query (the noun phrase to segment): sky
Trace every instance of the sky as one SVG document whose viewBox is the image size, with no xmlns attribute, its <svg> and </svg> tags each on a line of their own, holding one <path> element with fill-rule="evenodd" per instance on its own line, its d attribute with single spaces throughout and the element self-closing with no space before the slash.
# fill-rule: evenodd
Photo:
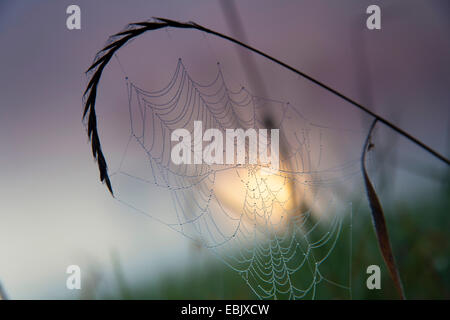
<svg viewBox="0 0 450 320">
<path fill-rule="evenodd" d="M 165 270 L 178 268 L 191 262 L 190 244 L 183 236 L 118 204 L 99 181 L 97 167 L 91 155 L 89 143 L 82 121 L 82 97 L 87 81 L 85 71 L 110 35 L 119 31 L 130 22 L 141 21 L 156 16 L 185 21 L 193 21 L 226 34 L 232 32 L 217 1 L 103 1 L 13 1 L 3 0 L 0 5 L 0 112 L 0 279 L 11 298 L 78 298 L 79 293 L 65 289 L 66 267 L 71 264 L 80 264 L 84 270 L 101 269 L 105 278 L 111 278 L 113 253 L 120 256 L 126 277 L 131 282 L 137 282 L 140 277 L 155 277 Z M 271 1 L 244 0 L 236 3 L 250 44 L 326 83 L 399 124 L 404 129 L 448 157 L 449 153 L 449 115 L 450 45 L 448 16 L 450 8 L 447 1 L 377 1 L 382 10 L 382 31 L 370 31 L 365 28 L 365 9 L 372 1 L 349 0 Z M 408 190 L 424 196 L 440 187 L 433 180 L 408 171 L 410 167 L 419 167 L 438 175 L 447 167 L 402 138 L 398 138 L 396 160 L 410 164 L 398 169 L 397 191 Z M 351 107 L 301 80 L 297 80 L 300 88 L 298 94 L 305 98 L 309 117 L 360 129 L 370 123 Z M 179 52 L 165 54 L 154 41 L 137 43 L 135 51 L 131 45 L 124 58 L 127 72 L 138 77 L 146 54 L 154 50 L 160 54 L 161 62 L 180 55 L 188 61 L 201 56 L 189 42 L 174 34 L 174 39 L 180 39 Z M 81 30 L 67 30 L 65 10 L 70 3 L 80 5 L 82 18 Z M 265 81 L 279 93 L 298 84 L 290 77 L 287 85 L 274 78 Z M 236 47 L 212 41 L 213 46 L 232 52 Z M 243 74 L 237 63 L 226 72 L 236 75 Z M 386 129 L 380 129 L 380 136 L 390 140 L 394 135 Z M 274 67 L 265 62 L 260 62 L 266 75 Z M 110 77 L 120 77 L 120 69 L 116 66 Z M 278 71 L 277 76 L 287 75 L 286 71 Z M 230 53 L 228 60 L 239 59 Z M 192 61 L 193 66 L 205 60 Z M 215 60 L 208 53 L 206 59 Z M 339 113 L 329 113 L 338 108 Z"/>
</svg>

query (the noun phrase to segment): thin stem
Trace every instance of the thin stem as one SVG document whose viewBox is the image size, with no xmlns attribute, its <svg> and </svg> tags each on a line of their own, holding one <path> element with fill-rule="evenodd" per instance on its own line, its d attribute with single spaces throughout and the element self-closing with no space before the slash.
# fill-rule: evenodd
<svg viewBox="0 0 450 320">
<path fill-rule="evenodd" d="M 372 116 L 377 120 L 395 131 L 430 153 L 442 161 L 449 165 L 450 161 L 442 155 L 397 126 L 381 116 L 370 110 L 366 107 L 325 84 L 300 71 L 285 63 L 263 52 L 235 39 L 215 31 L 206 28 L 195 23 L 181 23 L 177 22 L 177 24 L 181 24 L 185 28 L 193 28 L 208 33 L 212 34 L 230 41 L 243 47 L 264 57 L 301 76 L 339 97 L 368 114 Z M 157 19 L 165 22 L 170 24 L 171 20 L 157 18 Z"/>
<path fill-rule="evenodd" d="M 366 154 L 369 148 L 370 143 L 371 141 L 372 133 L 374 129 L 376 124 L 379 120 L 378 119 L 374 119 L 372 122 L 365 140 L 363 147 L 361 160 L 364 165 L 365 162 Z"/>
</svg>

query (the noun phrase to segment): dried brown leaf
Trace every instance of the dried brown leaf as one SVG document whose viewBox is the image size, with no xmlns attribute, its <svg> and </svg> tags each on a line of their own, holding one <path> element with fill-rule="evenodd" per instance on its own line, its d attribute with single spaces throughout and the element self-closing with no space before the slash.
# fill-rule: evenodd
<svg viewBox="0 0 450 320">
<path fill-rule="evenodd" d="M 372 220 L 375 230 L 380 250 L 390 275 L 399 294 L 401 299 L 405 299 L 403 288 L 398 269 L 396 265 L 392 249 L 382 206 L 378 196 L 372 184 L 367 172 L 365 164 L 365 159 L 366 153 L 370 146 L 374 146 L 371 142 L 371 135 L 378 119 L 375 119 L 371 126 L 365 143 L 361 160 L 362 170 L 367 196 L 371 211 L 372 216 Z"/>
</svg>

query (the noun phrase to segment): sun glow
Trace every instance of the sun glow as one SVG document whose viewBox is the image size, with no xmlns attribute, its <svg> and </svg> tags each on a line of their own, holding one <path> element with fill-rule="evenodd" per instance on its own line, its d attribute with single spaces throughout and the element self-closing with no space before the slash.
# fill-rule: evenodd
<svg viewBox="0 0 450 320">
<path fill-rule="evenodd" d="M 216 174 L 216 184 L 215 195 L 226 207 L 232 210 L 234 214 L 243 219 L 246 223 L 253 223 L 261 227 L 280 229 L 286 224 L 290 216 L 295 214 L 295 210 L 298 206 L 293 190 L 293 184 L 288 174 L 285 174 L 280 171 L 274 171 L 267 167 L 263 167 L 255 165 L 223 171 Z"/>
</svg>

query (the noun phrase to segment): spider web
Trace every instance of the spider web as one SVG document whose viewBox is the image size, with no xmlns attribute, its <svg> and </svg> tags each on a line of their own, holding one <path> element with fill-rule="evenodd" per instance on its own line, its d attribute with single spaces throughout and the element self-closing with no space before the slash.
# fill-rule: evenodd
<svg viewBox="0 0 450 320">
<path fill-rule="evenodd" d="M 324 151 L 327 142 L 323 132 L 331 128 L 315 124 L 302 115 L 300 108 L 288 102 L 255 95 L 244 87 L 230 87 L 225 80 L 223 68 L 218 62 L 210 82 L 199 82 L 192 77 L 183 61 L 179 59 L 168 84 L 161 89 L 151 91 L 142 88 L 126 76 L 127 104 L 121 108 L 126 109 L 129 120 L 129 135 L 116 170 L 110 174 L 117 200 L 136 211 L 157 220 L 205 247 L 241 276 L 259 299 L 288 299 L 315 298 L 318 285 L 325 283 L 350 292 L 349 280 L 327 278 L 323 267 L 337 245 L 343 229 L 343 213 L 351 211 L 349 204 L 342 204 L 331 190 L 334 185 L 359 174 L 358 158 L 323 169 Z M 221 130 L 243 128 L 265 129 L 266 110 L 272 110 L 271 119 L 275 128 L 280 128 L 280 169 L 275 173 L 262 164 L 228 165 L 187 164 L 175 165 L 171 160 L 171 149 L 177 143 L 170 140 L 173 130 L 184 127 L 194 136 L 194 121 L 202 121 L 203 131 L 213 127 Z M 170 208 L 161 204 L 171 203 Z"/>
</svg>

